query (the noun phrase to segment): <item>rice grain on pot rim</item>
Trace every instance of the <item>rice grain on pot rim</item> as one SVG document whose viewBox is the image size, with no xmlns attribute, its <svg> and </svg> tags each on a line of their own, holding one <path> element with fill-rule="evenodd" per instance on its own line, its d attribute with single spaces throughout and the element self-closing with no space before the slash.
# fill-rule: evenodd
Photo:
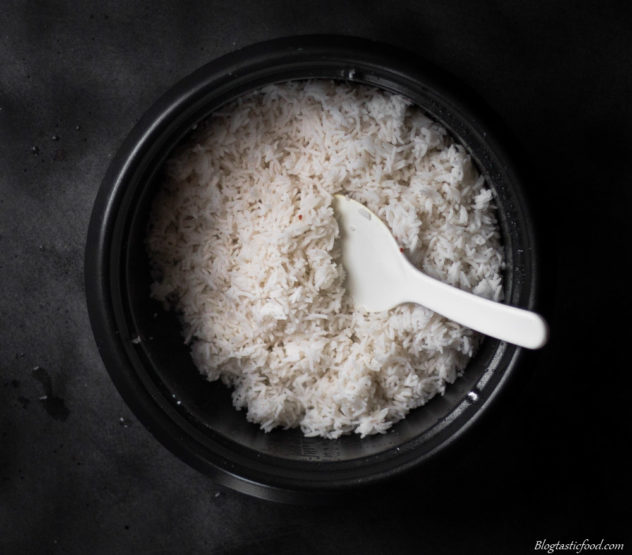
<svg viewBox="0 0 632 555">
<path fill-rule="evenodd" d="M 147 241 L 148 250 L 156 275 L 150 294 L 180 315 L 185 341 L 190 344 L 195 366 L 210 380 L 220 379 L 233 388 L 234 407 L 247 410 L 247 418 L 267 432 L 276 427 L 300 427 L 305 435 L 333 438 L 352 431 L 363 436 L 383 432 L 456 380 L 480 343 L 480 335 L 418 305 L 406 304 L 382 313 L 369 313 L 354 306 L 345 291 L 337 224 L 332 206 L 333 195 L 342 191 L 371 209 L 387 224 L 410 261 L 429 275 L 493 300 L 501 300 L 503 259 L 491 192 L 466 153 L 441 127 L 405 98 L 369 87 L 315 80 L 272 85 L 240 99 L 216 112 L 168 161 L 165 182 L 153 205 Z"/>
</svg>

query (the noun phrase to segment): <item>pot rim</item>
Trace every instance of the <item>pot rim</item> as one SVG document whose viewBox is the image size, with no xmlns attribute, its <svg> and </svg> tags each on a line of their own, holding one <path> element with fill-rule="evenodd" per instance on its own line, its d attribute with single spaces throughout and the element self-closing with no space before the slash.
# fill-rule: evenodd
<svg viewBox="0 0 632 555">
<path fill-rule="evenodd" d="M 517 173 L 502 143 L 503 133 L 495 117 L 470 93 L 467 99 L 453 92 L 463 88 L 445 74 L 406 51 L 360 38 L 322 35 L 283 38 L 256 44 L 218 58 L 183 79 L 157 100 L 130 133 L 109 166 L 94 204 L 86 245 L 85 280 L 88 309 L 95 339 L 112 381 L 137 417 L 163 444 L 182 459 L 232 489 L 263 498 L 284 501 L 328 499 L 343 492 L 382 482 L 417 466 L 444 451 L 470 430 L 495 400 L 514 372 L 523 351 L 518 347 L 498 342 L 495 356 L 504 363 L 487 377 L 485 393 L 478 404 L 466 404 L 454 410 L 454 417 L 433 431 L 434 440 L 426 438 L 424 452 L 414 440 L 398 453 L 384 453 L 350 461 L 328 462 L 289 461 L 269 455 L 255 459 L 217 438 L 203 438 L 190 419 L 166 399 L 159 386 L 141 372 L 143 362 L 130 342 L 129 314 L 125 313 L 125 294 L 112 292 L 117 288 L 123 262 L 113 243 L 124 243 L 127 220 L 122 215 L 136 199 L 128 184 L 151 171 L 157 156 L 179 142 L 193 123 L 201 120 L 223 103 L 266 84 L 298 78 L 335 78 L 374 86 L 413 97 L 422 93 L 429 102 L 420 107 L 452 132 L 468 150 L 478 143 L 488 159 L 476 162 L 499 173 L 487 177 L 509 183 L 523 249 L 520 260 L 508 260 L 507 265 L 520 263 L 519 287 L 512 288 L 511 304 L 533 310 L 537 291 L 537 258 L 532 222 Z M 462 126 L 455 132 L 455 121 Z"/>
</svg>

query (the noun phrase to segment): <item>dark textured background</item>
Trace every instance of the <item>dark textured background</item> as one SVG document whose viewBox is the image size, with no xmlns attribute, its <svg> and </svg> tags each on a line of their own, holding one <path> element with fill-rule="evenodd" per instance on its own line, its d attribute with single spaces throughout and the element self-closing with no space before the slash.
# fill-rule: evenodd
<svg viewBox="0 0 632 555">
<path fill-rule="evenodd" d="M 632 16 L 622 3 L 557 2 L 553 3 L 432 1 L 350 2 L 316 1 L 98 2 L 2 1 L 0 9 L 0 553 L 387 553 L 531 553 L 537 540 L 628 542 L 630 525 L 629 468 L 630 458 L 629 363 L 630 323 L 613 321 L 614 313 L 630 314 L 628 278 L 621 265 L 630 254 L 632 110 Z M 474 440 L 431 469 L 422 469 L 358 506 L 344 502 L 328 508 L 293 507 L 265 502 L 220 489 L 170 454 L 136 421 L 109 380 L 92 337 L 84 301 L 83 249 L 92 203 L 111 156 L 146 108 L 176 81 L 217 56 L 257 41 L 305 32 L 361 35 L 409 48 L 455 76 L 493 108 L 516 139 L 532 173 L 526 189 L 542 240 L 545 312 L 552 325 L 551 345 L 527 358 L 517 390 L 481 428 Z"/>
</svg>

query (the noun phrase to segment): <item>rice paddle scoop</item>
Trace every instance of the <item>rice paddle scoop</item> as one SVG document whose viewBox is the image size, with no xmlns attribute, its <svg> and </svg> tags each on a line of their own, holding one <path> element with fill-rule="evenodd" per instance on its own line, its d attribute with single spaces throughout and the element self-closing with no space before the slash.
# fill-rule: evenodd
<svg viewBox="0 0 632 555">
<path fill-rule="evenodd" d="M 334 208 L 341 233 L 342 259 L 347 275 L 346 286 L 356 305 L 360 306 L 371 312 L 384 311 L 403 303 L 410 302 L 420 304 L 462 325 L 492 337 L 531 349 L 541 348 L 548 339 L 548 327 L 543 318 L 536 313 L 485 299 L 434 279 L 415 268 L 400 251 L 399 246 L 386 225 L 373 213 L 361 204 L 343 195 L 335 195 Z"/>
</svg>

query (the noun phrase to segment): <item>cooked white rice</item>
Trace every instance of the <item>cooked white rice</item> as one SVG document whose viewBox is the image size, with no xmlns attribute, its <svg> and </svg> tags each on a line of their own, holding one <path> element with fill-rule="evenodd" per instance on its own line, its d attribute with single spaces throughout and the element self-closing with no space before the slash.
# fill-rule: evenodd
<svg viewBox="0 0 632 555">
<path fill-rule="evenodd" d="M 382 314 L 355 309 L 345 291 L 337 225 L 332 207 L 333 194 L 343 191 L 383 218 L 413 264 L 435 278 L 496 301 L 501 298 L 502 255 L 491 193 L 464 150 L 444 130 L 403 97 L 368 88 L 323 81 L 310 81 L 271 86 L 228 105 L 210 118 L 167 164 L 167 179 L 153 207 L 147 247 L 158 276 L 152 287 L 152 296 L 180 314 L 185 338 L 199 371 L 210 380 L 220 379 L 233 388 L 234 407 L 247 409 L 247 418 L 265 430 L 300 426 L 305 435 L 332 438 L 352 432 L 364 435 L 384 432 L 414 408 L 424 404 L 457 378 L 479 344 L 479 335 L 418 305 L 403 305 Z"/>
</svg>

